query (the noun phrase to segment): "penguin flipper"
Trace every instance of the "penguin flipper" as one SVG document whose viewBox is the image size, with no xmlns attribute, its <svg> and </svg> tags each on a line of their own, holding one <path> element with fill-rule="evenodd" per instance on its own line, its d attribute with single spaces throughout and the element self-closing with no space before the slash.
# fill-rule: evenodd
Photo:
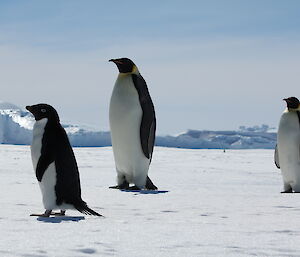
<svg viewBox="0 0 300 257">
<path fill-rule="evenodd" d="M 56 143 L 55 145 L 56 139 L 55 141 L 56 135 L 55 130 L 52 129 L 52 125 L 48 122 L 46 125 L 45 129 L 45 133 L 43 137 L 42 142 L 41 154 L 38 161 L 36 168 L 36 176 L 38 181 L 41 182 L 43 176 L 46 170 L 51 163 L 55 161 L 55 152 Z"/>
<path fill-rule="evenodd" d="M 128 189 L 129 188 L 129 184 L 125 179 L 124 182 L 121 184 L 115 186 L 111 186 L 108 188 L 113 189 Z"/>
<path fill-rule="evenodd" d="M 41 182 L 43 176 L 45 172 L 48 167 L 54 160 L 54 155 L 50 154 L 42 154 L 39 159 L 37 164 L 36 171 L 36 176 L 38 181 Z"/>
<path fill-rule="evenodd" d="M 140 137 L 142 149 L 145 157 L 151 160 L 154 146 L 155 139 L 156 125 L 156 120 L 154 106 L 148 90 L 147 85 L 145 81 L 141 75 L 132 74 L 132 79 L 135 87 L 138 93 L 140 103 L 143 113 L 142 119 L 140 127 Z"/>
<path fill-rule="evenodd" d="M 155 138 L 156 124 L 156 120 L 154 116 L 154 119 L 151 125 L 149 133 L 148 144 L 148 151 L 150 154 L 150 162 L 152 159 L 152 155 L 155 142 Z"/>
<path fill-rule="evenodd" d="M 277 143 L 276 145 L 274 155 L 274 161 L 277 168 L 280 169 L 279 158 Z"/>
</svg>

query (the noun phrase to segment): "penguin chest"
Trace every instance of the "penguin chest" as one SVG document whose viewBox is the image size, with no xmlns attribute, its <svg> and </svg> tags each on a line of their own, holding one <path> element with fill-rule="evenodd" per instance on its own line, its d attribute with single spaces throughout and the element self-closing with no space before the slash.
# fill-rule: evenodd
<svg viewBox="0 0 300 257">
<path fill-rule="evenodd" d="M 143 155 L 141 146 L 140 135 L 140 128 L 142 116 L 142 109 L 139 100 L 139 96 L 130 75 L 119 75 L 117 80 L 111 97 L 109 114 L 112 142 L 115 159 L 117 168 L 126 173 L 130 170 L 135 169 L 135 166 L 140 165 L 142 159 L 148 164 L 148 159 Z"/>
<path fill-rule="evenodd" d="M 290 182 L 300 183 L 300 129 L 298 117 L 295 112 L 285 112 L 282 116 L 280 120 L 278 131 L 277 139 L 278 147 L 279 161 L 282 172 L 283 177 Z"/>
<path fill-rule="evenodd" d="M 42 142 L 44 134 L 45 127 L 48 121 L 47 117 L 38 121 L 34 124 L 33 131 L 33 135 L 31 147 L 31 154 L 34 170 L 35 172 L 37 164 L 40 157 L 41 156 Z"/>
<path fill-rule="evenodd" d="M 56 179 L 56 173 L 55 164 L 53 161 L 48 167 L 45 172 L 40 182 L 38 182 L 41 190 L 44 208 L 49 210 L 56 209 L 56 195 L 55 191 Z M 36 122 L 33 129 L 33 136 L 31 148 L 31 153 L 34 170 L 35 172 L 41 154 L 43 139 L 45 132 L 45 127 L 48 121 L 49 120 L 45 118 Z"/>
<path fill-rule="evenodd" d="M 139 100 L 139 96 L 137 91 L 133 83 L 132 79 L 130 75 L 123 76 L 119 75 L 113 90 L 110 103 L 110 121 L 111 125 L 117 124 L 121 124 L 124 126 L 133 128 L 133 126 L 138 127 L 140 126 L 142 115 L 142 111 Z M 130 127 L 130 122 L 134 123 Z"/>
<path fill-rule="evenodd" d="M 111 98 L 110 105 L 109 115 L 111 131 L 113 139 L 116 143 L 126 143 L 130 142 L 135 143 L 140 140 L 139 137 L 140 126 L 142 117 L 142 110 L 140 105 L 138 93 L 134 86 L 131 76 L 122 76 L 117 79 Z"/>
</svg>

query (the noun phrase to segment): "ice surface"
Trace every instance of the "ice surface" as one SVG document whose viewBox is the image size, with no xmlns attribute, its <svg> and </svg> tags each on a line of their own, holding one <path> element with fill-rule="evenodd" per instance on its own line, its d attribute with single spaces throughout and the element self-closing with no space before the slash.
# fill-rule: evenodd
<svg viewBox="0 0 300 257">
<path fill-rule="evenodd" d="M 40 191 L 31 166 L 29 146 L 0 145 L 0 202 L 1 206 L 0 217 L 0 256 L 77 256 L 163 257 L 236 256 L 300 256 L 300 226 L 299 219 L 300 213 L 299 194 L 280 194 L 282 187 L 281 174 L 273 163 L 273 150 L 228 150 L 224 153 L 220 150 L 191 150 L 156 147 L 149 175 L 158 188 L 169 192 L 161 194 L 140 194 L 109 189 L 108 187 L 115 184 L 115 176 L 112 147 L 96 148 L 74 148 L 80 170 L 83 199 L 96 211 L 103 214 L 105 218 L 87 216 L 81 220 L 61 220 L 55 223 L 37 219 L 29 214 L 43 211 Z M 83 217 L 78 211 L 67 211 L 67 215 L 74 217 Z"/>
</svg>

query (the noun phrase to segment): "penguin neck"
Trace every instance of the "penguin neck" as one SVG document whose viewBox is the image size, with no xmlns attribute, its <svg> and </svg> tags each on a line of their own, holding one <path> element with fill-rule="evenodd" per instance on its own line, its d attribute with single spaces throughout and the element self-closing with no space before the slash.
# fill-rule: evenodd
<svg viewBox="0 0 300 257">
<path fill-rule="evenodd" d="M 125 73 L 119 73 L 119 77 L 123 77 L 128 76 L 133 74 L 138 75 L 140 75 L 138 68 L 135 66 L 134 66 L 131 72 Z"/>
<path fill-rule="evenodd" d="M 43 119 L 36 121 L 35 126 L 37 127 L 42 126 L 44 127 L 47 123 L 47 126 L 57 126 L 57 124 L 60 124 L 59 121 L 55 120 L 56 119 L 43 118 Z"/>
<path fill-rule="evenodd" d="M 132 74 L 139 75 L 140 74 L 138 69 L 137 66 L 134 65 L 132 72 Z"/>
<path fill-rule="evenodd" d="M 35 124 L 36 125 L 38 126 L 41 125 L 43 126 L 44 125 L 48 122 L 48 118 L 43 118 L 41 119 L 36 121 Z"/>
<path fill-rule="evenodd" d="M 40 136 L 44 133 L 44 129 L 47 123 L 48 123 L 48 119 L 46 118 L 42 118 L 44 119 L 41 119 L 35 122 L 33 129 L 33 136 L 35 137 Z"/>
<path fill-rule="evenodd" d="M 294 109 L 290 108 L 286 108 L 284 112 L 285 113 L 295 113 L 300 111 L 300 108 Z"/>
</svg>

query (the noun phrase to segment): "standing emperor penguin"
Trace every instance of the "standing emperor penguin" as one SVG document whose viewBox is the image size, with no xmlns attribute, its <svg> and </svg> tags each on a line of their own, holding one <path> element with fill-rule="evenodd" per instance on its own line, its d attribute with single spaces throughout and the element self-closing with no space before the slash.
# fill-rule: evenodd
<svg viewBox="0 0 300 257">
<path fill-rule="evenodd" d="M 75 157 L 67 135 L 64 129 L 60 124 L 59 117 L 56 111 L 52 106 L 45 104 L 36 104 L 38 105 L 26 106 L 26 109 L 34 115 L 36 121 L 33 128 L 33 136 L 31 148 L 31 155 L 34 169 L 42 194 L 44 208 L 46 209 L 45 214 L 33 214 L 30 216 L 39 216 L 48 217 L 51 215 L 65 215 L 65 209 L 76 209 L 82 213 L 97 216 L 102 216 L 89 208 L 86 203 L 81 199 L 81 191 L 79 173 Z M 60 214 L 51 212 L 57 209 L 61 210 Z"/>
<path fill-rule="evenodd" d="M 275 153 L 274 157 L 276 166 L 281 169 L 282 176 L 283 180 L 284 190 L 282 193 L 290 193 L 295 192 L 300 193 L 300 111 L 300 107 L 299 100 L 295 97 L 291 97 L 283 99 L 287 104 L 287 108 L 283 113 L 280 120 L 279 125 L 277 136 L 277 145 L 275 149 Z"/>
<path fill-rule="evenodd" d="M 141 75 L 136 65 L 129 58 L 109 59 L 118 66 L 119 74 L 115 83 L 110 102 L 109 117 L 113 151 L 114 155 L 117 174 L 117 185 L 109 188 L 126 189 L 141 189 L 145 188 L 149 190 L 156 190 L 157 188 L 152 182 L 148 176 L 148 171 L 152 156 L 154 146 L 156 126 L 156 120 L 154 107 L 145 81 Z M 129 187 L 130 184 L 135 186 Z"/>
</svg>

